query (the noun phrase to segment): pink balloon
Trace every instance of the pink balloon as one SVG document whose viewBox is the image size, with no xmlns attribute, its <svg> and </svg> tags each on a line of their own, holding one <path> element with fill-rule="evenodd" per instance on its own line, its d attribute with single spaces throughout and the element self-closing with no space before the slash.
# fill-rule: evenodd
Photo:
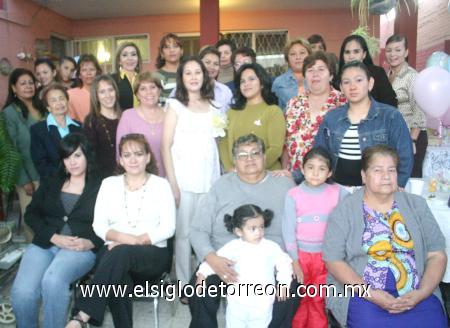
<svg viewBox="0 0 450 328">
<path fill-rule="evenodd" d="M 423 111 L 435 118 L 441 118 L 447 111 L 450 107 L 450 72 L 447 71 L 439 67 L 434 66 L 425 69 L 418 74 L 413 85 L 413 94 L 416 101 Z"/>
</svg>

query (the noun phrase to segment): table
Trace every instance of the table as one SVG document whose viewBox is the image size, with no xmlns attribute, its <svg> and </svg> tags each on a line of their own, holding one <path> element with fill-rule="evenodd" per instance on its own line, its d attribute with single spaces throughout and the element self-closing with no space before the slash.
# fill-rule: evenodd
<svg viewBox="0 0 450 328">
<path fill-rule="evenodd" d="M 449 260 L 450 258 L 450 209 L 447 205 L 448 198 L 449 194 L 444 194 L 440 195 L 438 193 L 438 197 L 431 199 L 427 198 L 427 203 L 431 210 L 446 240 L 446 253 Z M 448 259 L 446 271 L 442 280 L 442 281 L 446 283 L 450 283 L 450 262 Z M 444 199 L 446 195 L 447 199 Z"/>
</svg>

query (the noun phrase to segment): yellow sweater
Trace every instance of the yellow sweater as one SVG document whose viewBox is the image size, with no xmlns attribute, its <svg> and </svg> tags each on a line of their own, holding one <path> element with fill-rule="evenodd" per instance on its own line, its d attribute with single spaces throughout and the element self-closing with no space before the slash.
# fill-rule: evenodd
<svg viewBox="0 0 450 328">
<path fill-rule="evenodd" d="M 241 136 L 253 133 L 264 141 L 266 149 L 266 168 L 272 170 L 281 168 L 280 159 L 285 139 L 285 130 L 286 126 L 284 116 L 280 108 L 276 105 L 268 105 L 264 102 L 256 105 L 251 105 L 247 104 L 243 110 L 237 110 L 231 109 L 227 112 L 228 118 L 228 126 L 225 137 L 220 140 L 219 151 L 221 161 L 226 171 L 230 170 L 234 166 L 232 155 L 232 144 Z"/>
</svg>

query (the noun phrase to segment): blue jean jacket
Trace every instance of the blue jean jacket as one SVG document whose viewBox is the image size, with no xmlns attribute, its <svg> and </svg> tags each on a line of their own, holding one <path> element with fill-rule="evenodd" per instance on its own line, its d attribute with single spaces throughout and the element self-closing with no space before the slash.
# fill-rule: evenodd
<svg viewBox="0 0 450 328">
<path fill-rule="evenodd" d="M 286 106 L 289 100 L 294 97 L 298 95 L 298 83 L 290 68 L 287 72 L 277 77 L 273 82 L 272 86 L 272 90 L 277 96 L 279 101 L 278 103 L 280 108 L 285 112 L 286 110 Z"/>
<path fill-rule="evenodd" d="M 385 144 L 395 149 L 398 153 L 400 160 L 398 168 L 398 186 L 405 187 L 412 170 L 414 160 L 412 143 L 409 130 L 400 112 L 395 108 L 389 105 L 377 102 L 372 98 L 368 116 L 360 122 L 358 129 L 360 147 L 362 152 L 365 148 L 380 144 Z M 336 169 L 341 142 L 345 133 L 351 125 L 348 115 L 349 105 L 347 104 L 330 111 L 326 114 L 317 134 L 315 138 L 315 146 L 321 146 L 327 149 L 330 153 L 332 157 L 333 170 Z"/>
</svg>

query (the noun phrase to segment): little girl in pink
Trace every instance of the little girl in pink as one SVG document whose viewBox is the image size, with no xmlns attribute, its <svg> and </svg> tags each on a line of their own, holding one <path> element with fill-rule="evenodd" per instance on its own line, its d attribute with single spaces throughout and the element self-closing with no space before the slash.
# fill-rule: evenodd
<svg viewBox="0 0 450 328">
<path fill-rule="evenodd" d="M 331 212 L 347 192 L 341 185 L 327 183 L 332 175 L 331 157 L 325 149 L 317 147 L 311 149 L 304 157 L 301 170 L 305 178 L 304 182 L 288 191 L 285 203 L 285 217 L 283 218 L 282 231 L 286 249 L 293 261 L 294 275 L 299 283 L 306 285 L 315 285 L 318 289 L 320 284 L 325 284 L 327 271 L 322 258 L 322 245 L 328 217 Z M 313 297 L 304 296 L 292 322 L 292 328 L 306 327 L 311 328 L 328 328 L 328 323 L 325 308 L 324 298 L 319 296 Z M 299 289 L 304 293 L 307 289 Z"/>
</svg>

